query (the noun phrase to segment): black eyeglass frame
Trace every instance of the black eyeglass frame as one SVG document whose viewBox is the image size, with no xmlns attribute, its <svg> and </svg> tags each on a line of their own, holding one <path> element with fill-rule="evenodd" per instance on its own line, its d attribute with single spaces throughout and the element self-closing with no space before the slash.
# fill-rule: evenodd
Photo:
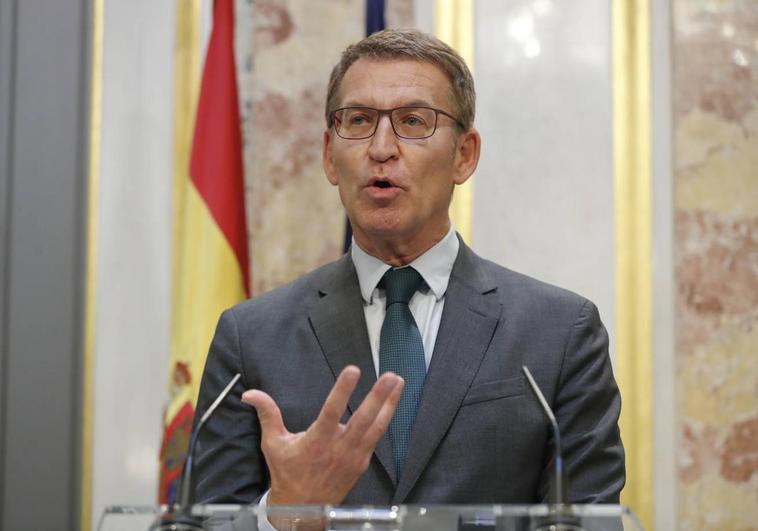
<svg viewBox="0 0 758 531">
<path fill-rule="evenodd" d="M 439 113 L 451 119 L 462 129 L 464 129 L 463 125 L 457 118 L 443 110 L 427 106 L 419 105 L 403 106 L 390 109 L 379 109 L 363 106 L 354 106 L 339 108 L 330 113 L 331 121 L 331 125 L 339 137 L 348 140 L 362 140 L 370 138 L 375 134 L 382 116 L 387 115 L 389 119 L 393 132 L 398 138 L 410 140 L 418 140 L 432 137 L 436 131 L 438 123 L 438 119 Z M 435 117 L 434 126 L 430 134 L 422 137 L 410 137 L 399 134 L 395 128 L 395 125 L 392 119 L 392 113 L 404 109 L 427 109 L 435 112 Z M 378 116 L 370 135 L 359 137 L 346 137 L 341 135 L 337 126 L 337 113 L 352 109 L 363 109 L 377 112 Z"/>
</svg>

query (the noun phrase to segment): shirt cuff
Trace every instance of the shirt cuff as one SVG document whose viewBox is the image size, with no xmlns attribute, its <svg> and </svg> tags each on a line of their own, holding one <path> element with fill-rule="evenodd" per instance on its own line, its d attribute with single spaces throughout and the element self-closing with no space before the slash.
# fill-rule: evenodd
<svg viewBox="0 0 758 531">
<path fill-rule="evenodd" d="M 277 531 L 269 521 L 267 515 L 263 518 L 258 518 L 258 531 Z M 259 501 L 258 504 L 259 507 L 265 510 L 267 507 L 267 501 L 270 490 L 269 488 L 263 495 Z"/>
</svg>

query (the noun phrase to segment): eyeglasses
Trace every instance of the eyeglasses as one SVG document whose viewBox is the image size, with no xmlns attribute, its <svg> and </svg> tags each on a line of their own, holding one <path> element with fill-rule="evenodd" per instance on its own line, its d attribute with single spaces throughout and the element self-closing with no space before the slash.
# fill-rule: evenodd
<svg viewBox="0 0 758 531">
<path fill-rule="evenodd" d="M 381 116 L 388 115 L 394 132 L 397 137 L 405 139 L 424 139 L 432 136 L 436 130 L 439 113 L 448 117 L 462 127 L 461 123 L 452 115 L 439 109 L 428 107 L 419 106 L 415 107 L 400 107 L 392 109 L 377 109 L 366 107 L 348 107 L 338 109 L 332 112 L 333 124 L 336 132 L 341 138 L 358 140 L 369 138 L 374 135 L 377 129 Z"/>
</svg>

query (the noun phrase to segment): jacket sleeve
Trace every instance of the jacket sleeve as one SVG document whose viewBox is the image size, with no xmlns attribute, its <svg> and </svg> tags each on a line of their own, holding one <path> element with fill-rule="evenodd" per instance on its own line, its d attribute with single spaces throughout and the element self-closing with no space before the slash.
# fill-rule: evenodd
<svg viewBox="0 0 758 531">
<path fill-rule="evenodd" d="M 596 307 L 589 301 L 585 301 L 579 312 L 568 336 L 553 406 L 561 434 L 564 468 L 568 478 L 567 498 L 570 503 L 619 503 L 619 494 L 625 482 L 624 452 L 618 426 L 621 403 L 619 391 L 614 378 L 608 350 L 608 335 L 601 321 Z M 543 486 L 547 485 L 552 475 L 552 462 L 543 471 Z"/>
<path fill-rule="evenodd" d="M 208 355 L 201 384 L 196 412 L 195 424 L 237 372 L 241 373 L 242 377 L 206 423 L 199 435 L 193 475 L 196 492 L 195 500 L 199 503 L 230 503 L 247 504 L 257 502 L 268 488 L 269 479 L 265 460 L 260 447 L 260 425 L 254 408 L 240 401 L 242 393 L 251 387 L 244 370 L 238 329 L 233 310 L 227 310 L 220 317 Z"/>
</svg>

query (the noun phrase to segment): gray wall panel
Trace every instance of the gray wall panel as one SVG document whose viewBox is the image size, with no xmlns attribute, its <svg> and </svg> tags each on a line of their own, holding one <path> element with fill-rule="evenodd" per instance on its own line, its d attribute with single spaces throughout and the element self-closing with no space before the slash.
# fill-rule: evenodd
<svg viewBox="0 0 758 531">
<path fill-rule="evenodd" d="M 11 85 L 12 104 L 6 96 L 1 102 L 3 116 L 13 115 L 3 139 L 7 155 L 2 183 L 6 191 L 6 235 L 3 251 L 5 275 L 2 287 L 7 305 L 3 316 L 4 344 L 3 425 L 2 516 L 2 529 L 73 529 L 77 527 L 79 500 L 80 413 L 84 219 L 87 135 L 85 105 L 88 100 L 88 69 L 89 1 L 83 0 L 34 1 L 17 2 L 12 41 L 12 62 L 16 67 L 8 69 L 3 56 L 3 83 Z M 10 3 L 4 1 L 3 14 L 9 11 Z M 3 16 L 2 29 L 9 22 Z"/>
<path fill-rule="evenodd" d="M 1 434 L 6 433 L 5 416 L 5 401 L 7 354 L 6 356 L 7 323 L 6 319 L 8 302 L 7 297 L 8 274 L 7 261 L 8 252 L 7 245 L 9 231 L 11 183 L 9 177 L 12 160 L 12 147 L 10 131 L 13 121 L 13 95 L 12 86 L 15 33 L 15 0 L 0 0 L 0 478 L 4 479 L 5 437 Z M 0 500 L 2 500 L 6 481 L 0 481 Z M 0 523 L 2 520 L 2 504 L 0 504 Z"/>
</svg>

